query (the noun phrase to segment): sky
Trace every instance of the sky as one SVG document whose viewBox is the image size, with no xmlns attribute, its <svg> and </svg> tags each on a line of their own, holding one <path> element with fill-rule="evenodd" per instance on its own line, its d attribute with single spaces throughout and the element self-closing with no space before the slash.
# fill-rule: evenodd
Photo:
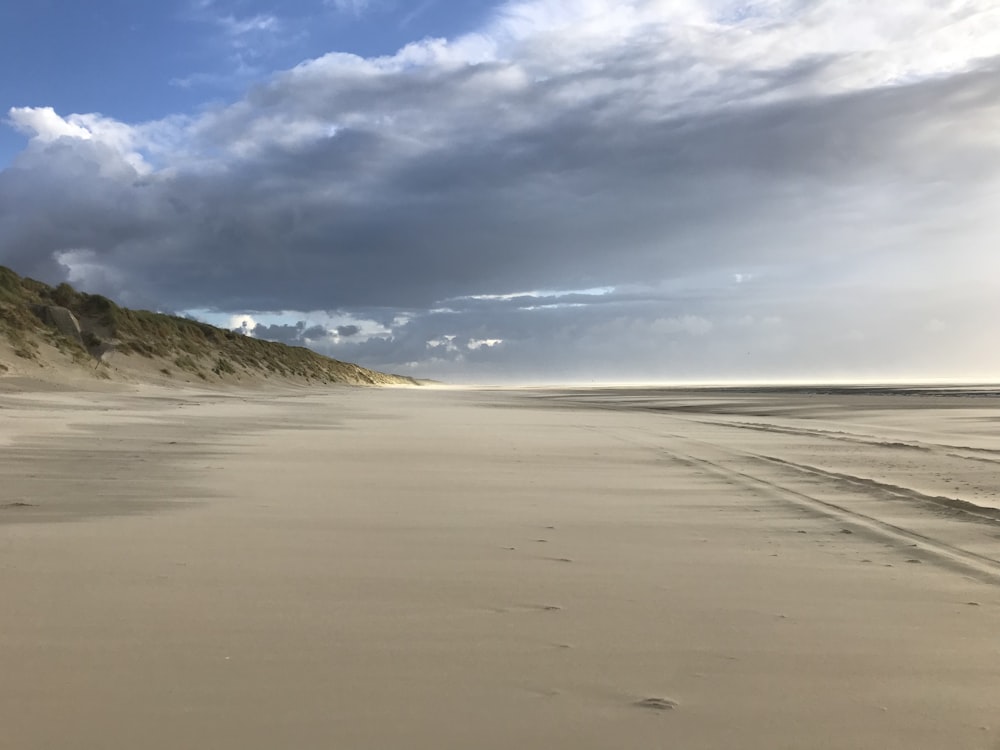
<svg viewBox="0 0 1000 750">
<path fill-rule="evenodd" d="M 133 306 L 182 314 L 384 370 L 460 383 L 998 380 L 1000 363 L 1000 6 L 993 0 L 437 0 L 162 0 L 39 0 L 0 4 L 0 262 L 49 284 L 64 281 Z"/>
</svg>

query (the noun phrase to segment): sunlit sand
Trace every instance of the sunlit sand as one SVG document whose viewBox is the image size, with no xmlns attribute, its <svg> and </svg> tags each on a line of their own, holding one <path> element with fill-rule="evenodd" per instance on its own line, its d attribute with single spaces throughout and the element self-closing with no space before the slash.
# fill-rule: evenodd
<svg viewBox="0 0 1000 750">
<path fill-rule="evenodd" d="M 652 389 L 294 389 L 221 393 L 147 388 L 97 392 L 63 390 L 0 392 L 0 722 L 5 748 L 258 748 L 668 748 L 995 748 L 999 744 L 997 634 L 1000 630 L 1000 446 L 995 439 L 1000 402 L 981 389 L 971 394 L 828 389 L 691 391 Z"/>
</svg>

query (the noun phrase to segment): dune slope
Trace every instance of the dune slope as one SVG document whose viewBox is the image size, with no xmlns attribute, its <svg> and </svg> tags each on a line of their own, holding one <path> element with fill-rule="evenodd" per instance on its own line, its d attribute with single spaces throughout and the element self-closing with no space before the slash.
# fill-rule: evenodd
<svg viewBox="0 0 1000 750">
<path fill-rule="evenodd" d="M 24 376 L 45 380 L 70 381 L 82 378 L 139 382 L 250 384 L 256 382 L 340 383 L 363 385 L 417 384 L 412 378 L 378 372 L 323 356 L 304 348 L 256 339 L 182 317 L 121 307 L 107 297 L 79 292 L 66 283 L 55 287 L 21 276 L 0 265 L 0 376 Z"/>
</svg>

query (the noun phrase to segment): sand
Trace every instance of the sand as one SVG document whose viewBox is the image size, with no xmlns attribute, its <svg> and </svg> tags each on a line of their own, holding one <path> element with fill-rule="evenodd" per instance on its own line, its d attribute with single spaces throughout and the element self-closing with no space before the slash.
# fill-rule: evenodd
<svg viewBox="0 0 1000 750">
<path fill-rule="evenodd" d="M 1000 748 L 1000 491 L 1000 400 L 972 395 L 857 393 L 666 392 L 654 390 L 293 389 L 230 393 L 140 388 L 93 391 L 7 388 L 0 400 L 0 746 L 20 749 L 591 748 Z"/>
</svg>

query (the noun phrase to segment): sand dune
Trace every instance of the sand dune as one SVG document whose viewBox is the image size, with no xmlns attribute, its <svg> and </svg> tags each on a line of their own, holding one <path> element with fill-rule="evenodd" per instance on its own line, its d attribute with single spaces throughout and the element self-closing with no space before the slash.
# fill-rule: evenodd
<svg viewBox="0 0 1000 750">
<path fill-rule="evenodd" d="M 1000 748 L 1000 587 L 998 408 L 993 399 L 960 394 L 704 392 L 641 390 L 276 390 L 234 394 L 146 388 L 98 393 L 61 391 L 0 393 L 0 725 L 11 748 L 845 748 Z"/>
</svg>

